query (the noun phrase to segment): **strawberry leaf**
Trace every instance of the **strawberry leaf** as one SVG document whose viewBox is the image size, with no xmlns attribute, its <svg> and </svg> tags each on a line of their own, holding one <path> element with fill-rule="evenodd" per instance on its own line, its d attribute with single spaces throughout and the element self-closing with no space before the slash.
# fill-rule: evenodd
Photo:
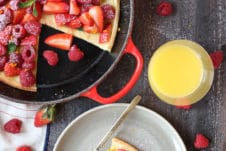
<svg viewBox="0 0 226 151">
<path fill-rule="evenodd" d="M 31 6 L 35 3 L 35 0 L 28 0 L 24 2 L 20 2 L 19 4 L 19 8 L 25 8 Z"/>
<path fill-rule="evenodd" d="M 8 52 L 9 54 L 16 50 L 16 45 L 15 44 L 11 42 L 11 43 L 8 44 Z"/>
</svg>

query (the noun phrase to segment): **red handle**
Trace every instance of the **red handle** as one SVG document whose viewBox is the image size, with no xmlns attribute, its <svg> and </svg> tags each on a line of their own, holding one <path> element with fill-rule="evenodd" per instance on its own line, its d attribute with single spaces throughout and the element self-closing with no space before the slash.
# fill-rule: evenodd
<svg viewBox="0 0 226 151">
<path fill-rule="evenodd" d="M 139 78 L 140 75 L 142 71 L 143 65 L 143 58 L 141 54 L 134 44 L 131 37 L 129 37 L 127 45 L 125 51 L 124 49 L 124 54 L 128 53 L 129 54 L 133 55 L 135 57 L 137 64 L 136 62 L 136 67 L 134 72 L 131 78 L 127 84 L 119 91 L 115 94 L 109 97 L 105 98 L 99 95 L 97 91 L 97 86 L 95 86 L 90 89 L 82 94 L 80 95 L 86 97 L 87 97 L 98 102 L 103 104 L 107 104 L 112 103 L 120 99 L 128 93 L 133 87 Z"/>
</svg>

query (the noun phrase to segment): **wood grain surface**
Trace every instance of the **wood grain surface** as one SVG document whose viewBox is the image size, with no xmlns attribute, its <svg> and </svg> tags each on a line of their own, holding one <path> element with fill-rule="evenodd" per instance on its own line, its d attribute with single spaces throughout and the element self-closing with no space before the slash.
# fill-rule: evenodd
<svg viewBox="0 0 226 151">
<path fill-rule="evenodd" d="M 186 110 L 178 109 L 159 100 L 152 91 L 148 83 L 147 74 L 147 70 L 148 62 L 154 51 L 162 44 L 170 40 L 177 39 L 189 39 L 199 43 L 210 53 L 221 48 L 222 45 L 226 44 L 226 0 L 170 0 L 174 5 L 175 11 L 173 15 L 168 17 L 161 17 L 155 14 L 155 7 L 161 0 L 135 0 L 135 18 L 132 36 L 135 43 L 142 53 L 145 62 L 143 72 L 139 80 L 133 89 L 122 99 L 117 102 L 127 102 L 132 99 L 135 95 L 140 94 L 143 98 L 140 104 L 155 111 L 164 117 L 174 126 L 181 136 L 188 150 L 189 151 L 195 151 L 193 143 L 196 133 L 204 133 L 211 141 L 210 147 L 204 151 L 226 151 L 226 86 L 223 82 L 226 80 L 225 69 L 225 61 L 218 70 L 215 70 L 214 84 L 208 94 L 199 102 L 193 105 L 190 110 Z M 100 105 L 86 98 L 79 98 L 66 103 L 57 105 L 58 114 L 55 123 L 50 125 L 50 133 L 48 147 L 48 151 L 52 151 L 54 145 L 59 135 L 69 123 L 79 115 L 91 108 Z M 99 86 L 100 95 L 108 96 L 121 88 L 128 80 L 134 68 L 134 58 L 130 56 L 124 56 L 111 75 L 107 78 L 105 82 Z"/>
</svg>

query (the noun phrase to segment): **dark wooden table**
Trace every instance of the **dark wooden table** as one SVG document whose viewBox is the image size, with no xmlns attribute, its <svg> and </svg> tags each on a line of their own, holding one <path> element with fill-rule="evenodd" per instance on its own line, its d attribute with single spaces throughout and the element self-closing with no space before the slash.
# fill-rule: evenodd
<svg viewBox="0 0 226 151">
<path fill-rule="evenodd" d="M 122 99 L 117 102 L 129 102 L 136 94 L 140 94 L 143 98 L 140 104 L 155 111 L 164 117 L 174 126 L 181 136 L 186 145 L 188 151 L 194 151 L 193 143 L 196 133 L 202 133 L 209 137 L 211 141 L 209 148 L 205 151 L 226 151 L 226 87 L 224 83 L 226 77 L 224 72 L 225 62 L 221 65 L 220 69 L 215 70 L 215 74 L 214 83 L 211 89 L 204 99 L 192 106 L 192 109 L 188 110 L 181 110 L 160 101 L 153 93 L 148 83 L 147 74 L 147 67 L 149 59 L 155 50 L 162 44 L 170 40 L 177 39 L 189 39 L 200 43 L 209 53 L 221 48 L 222 45 L 226 44 L 226 0 L 170 0 L 175 5 L 175 11 L 173 15 L 169 17 L 160 17 L 155 14 L 155 7 L 161 0 L 135 0 L 135 18 L 133 32 L 132 36 L 135 43 L 142 53 L 145 62 L 143 72 L 139 80 L 133 89 Z M 67 103 L 57 105 L 58 114 L 55 123 L 50 126 L 50 132 L 48 150 L 51 151 L 59 135 L 71 121 L 84 112 L 100 104 L 94 102 L 86 98 L 78 98 Z M 134 63 L 134 59 L 129 56 L 125 56 L 105 82 L 100 87 L 100 93 L 106 97 L 116 91 L 126 83 L 129 78 L 129 74 L 133 73 Z"/>
</svg>

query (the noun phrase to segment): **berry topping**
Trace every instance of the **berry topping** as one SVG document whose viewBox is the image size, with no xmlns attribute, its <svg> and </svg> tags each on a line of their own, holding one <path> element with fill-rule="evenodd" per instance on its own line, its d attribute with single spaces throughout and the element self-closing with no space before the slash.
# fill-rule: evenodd
<svg viewBox="0 0 226 151">
<path fill-rule="evenodd" d="M 64 25 L 68 23 L 75 18 L 77 18 L 75 16 L 68 14 L 55 14 L 55 21 L 57 25 Z"/>
<path fill-rule="evenodd" d="M 39 35 L 39 34 L 41 31 L 41 24 L 39 22 L 35 21 L 29 21 L 31 22 L 26 22 L 24 25 L 25 30 L 26 28 L 27 33 L 28 33 L 35 36 Z"/>
<path fill-rule="evenodd" d="M 34 50 L 33 46 L 29 45 L 25 45 L 24 47 L 23 45 L 21 49 L 22 53 L 21 51 L 22 57 L 25 61 L 30 61 L 28 62 L 34 61 L 36 55 L 35 48 Z"/>
<path fill-rule="evenodd" d="M 98 31 L 98 32 L 102 32 L 103 30 L 104 23 L 104 19 L 103 12 L 100 6 L 94 6 L 89 9 L 89 14 L 93 19 L 96 25 L 97 25 Z"/>
<path fill-rule="evenodd" d="M 96 5 L 100 5 L 100 0 L 92 0 L 92 4 Z"/>
<path fill-rule="evenodd" d="M 208 138 L 207 138 L 202 134 L 196 134 L 196 137 L 194 143 L 194 147 L 197 149 L 203 149 L 208 147 L 209 146 L 209 142 Z"/>
<path fill-rule="evenodd" d="M 0 30 L 3 30 L 10 22 L 11 24 L 12 18 L 12 11 L 10 9 L 6 8 L 0 8 L 0 13 L 1 11 L 0 16 Z"/>
<path fill-rule="evenodd" d="M 19 38 L 13 37 L 11 37 L 10 41 L 9 39 L 9 44 L 12 43 L 16 45 L 17 47 L 20 43 L 20 42 Z"/>
<path fill-rule="evenodd" d="M 48 1 L 45 5 L 44 3 L 43 10 L 43 12 L 50 14 L 61 13 L 67 13 L 69 12 L 69 8 L 70 8 L 68 3 L 64 2 L 52 2 Z"/>
<path fill-rule="evenodd" d="M 4 124 L 4 130 L 10 133 L 15 133 L 13 134 L 17 133 L 20 133 L 21 128 L 22 124 L 22 121 L 18 119 L 15 118 L 8 121 L 8 122 Z"/>
<path fill-rule="evenodd" d="M 217 51 L 216 51 L 210 54 L 210 56 L 212 60 L 214 68 L 217 69 L 219 68 L 223 60 L 224 54 L 222 53 L 224 52 L 219 50 Z"/>
<path fill-rule="evenodd" d="M 104 17 L 105 19 L 109 19 L 110 20 L 115 18 L 115 9 L 112 5 L 106 4 L 102 6 L 101 7 L 103 11 Z"/>
<path fill-rule="evenodd" d="M 12 30 L 12 26 L 8 26 L 2 31 L 0 31 L 0 44 L 4 45 L 5 47 L 7 45 L 10 38 L 10 35 Z"/>
<path fill-rule="evenodd" d="M 37 37 L 33 35 L 32 35 L 25 37 L 21 42 L 21 44 L 22 46 L 27 45 L 35 46 L 37 43 Z"/>
<path fill-rule="evenodd" d="M 15 150 L 18 151 L 32 151 L 32 148 L 30 146 L 24 145 L 19 147 Z"/>
<path fill-rule="evenodd" d="M 76 18 L 72 20 L 66 25 L 73 29 L 76 29 L 81 27 L 82 25 L 82 24 L 79 18 Z"/>
<path fill-rule="evenodd" d="M 0 6 L 4 5 L 7 1 L 8 0 L 0 0 Z"/>
<path fill-rule="evenodd" d="M 94 21 L 91 16 L 90 16 L 88 12 L 87 12 L 83 13 L 83 14 L 79 16 L 79 19 L 83 25 L 92 26 L 94 23 Z"/>
<path fill-rule="evenodd" d="M 77 0 L 70 0 L 70 5 L 69 14 L 78 15 L 80 14 L 80 9 L 76 1 Z"/>
<path fill-rule="evenodd" d="M 166 1 L 161 2 L 159 5 L 158 5 L 156 9 L 156 13 L 161 16 L 167 16 L 171 15 L 173 11 L 173 7 L 171 3 Z"/>
<path fill-rule="evenodd" d="M 0 46 L 0 56 L 4 56 L 7 52 L 6 47 L 5 49 L 5 45 L 4 47 L 1 43 Z"/>
<path fill-rule="evenodd" d="M 111 31 L 112 25 L 110 24 L 106 26 L 107 27 L 103 30 L 104 31 L 100 33 L 99 41 L 100 43 L 104 43 L 109 42 L 111 35 Z"/>
<path fill-rule="evenodd" d="M 80 6 L 80 8 L 81 14 L 85 12 L 88 12 L 89 10 L 93 5 L 94 4 L 84 4 Z"/>
<path fill-rule="evenodd" d="M 92 2 L 92 0 L 78 0 L 76 1 L 80 4 L 91 4 Z"/>
<path fill-rule="evenodd" d="M 18 24 L 14 26 L 12 30 L 12 35 L 17 38 L 22 38 L 26 35 L 26 31 L 24 27 L 20 24 Z"/>
<path fill-rule="evenodd" d="M 14 10 L 14 11 L 19 9 L 19 6 L 20 0 L 11 0 L 9 4 L 11 9 Z"/>
<path fill-rule="evenodd" d="M 59 61 L 58 54 L 55 52 L 51 50 L 46 50 L 43 52 L 43 56 L 47 61 L 50 66 L 55 66 L 58 62 Z"/>
<path fill-rule="evenodd" d="M 21 54 L 17 52 L 12 52 L 11 54 L 10 52 L 9 58 L 9 62 L 14 64 L 18 67 L 22 67 L 23 59 Z"/>
<path fill-rule="evenodd" d="M 3 71 L 4 69 L 4 67 L 7 61 L 8 61 L 8 57 L 6 56 L 0 56 L 0 71 Z"/>
<path fill-rule="evenodd" d="M 84 57 L 84 53 L 75 45 L 72 45 L 71 49 L 69 50 L 68 55 L 69 60 L 75 62 L 79 61 Z"/>
<path fill-rule="evenodd" d="M 6 76 L 14 76 L 19 75 L 19 74 L 21 70 L 20 68 L 16 67 L 16 65 L 12 63 L 9 63 L 9 62 L 5 64 L 4 68 L 4 72 Z"/>
<path fill-rule="evenodd" d="M 34 61 L 30 62 L 26 61 L 22 64 L 22 68 L 24 69 L 31 70 L 35 69 L 35 62 Z"/>
<path fill-rule="evenodd" d="M 36 80 L 34 74 L 29 70 L 24 69 L 24 70 L 21 71 L 19 75 L 21 85 L 25 87 L 29 87 L 35 84 Z"/>
</svg>

